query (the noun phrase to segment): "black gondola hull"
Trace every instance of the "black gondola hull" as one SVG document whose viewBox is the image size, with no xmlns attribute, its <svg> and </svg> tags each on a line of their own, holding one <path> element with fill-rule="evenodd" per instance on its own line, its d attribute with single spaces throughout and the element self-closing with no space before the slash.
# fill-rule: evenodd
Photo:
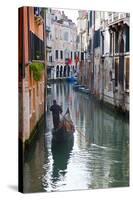
<svg viewBox="0 0 133 200">
<path fill-rule="evenodd" d="M 53 141 L 60 142 L 66 142 L 70 140 L 73 140 L 74 134 L 73 136 L 73 131 L 69 132 L 70 133 L 66 132 L 66 131 L 62 126 L 61 128 L 54 130 L 56 129 L 52 129 L 52 133 L 53 139 L 52 137 Z"/>
</svg>

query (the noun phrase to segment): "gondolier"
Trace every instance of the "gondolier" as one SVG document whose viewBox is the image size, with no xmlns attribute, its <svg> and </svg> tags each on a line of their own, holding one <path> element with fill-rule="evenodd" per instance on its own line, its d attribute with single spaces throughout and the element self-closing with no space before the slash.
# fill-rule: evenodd
<svg viewBox="0 0 133 200">
<path fill-rule="evenodd" d="M 69 109 L 68 107 L 64 115 L 63 114 L 61 119 L 58 117 L 60 117 L 60 113 L 62 113 L 62 110 L 60 106 L 59 105 L 58 106 L 54 100 L 54 104 L 53 107 L 52 105 L 50 109 L 53 113 L 53 118 L 54 128 L 52 129 L 53 141 L 58 142 L 66 142 L 70 140 L 73 140 L 73 134 L 75 130 L 74 125 L 71 118 Z M 54 105 L 56 104 L 56 106 Z M 57 106 L 57 110 L 56 108 Z M 57 111 L 58 109 L 58 113 Z M 57 116 L 56 114 L 57 112 Z"/>
<path fill-rule="evenodd" d="M 53 119 L 54 130 L 55 129 L 57 129 L 59 125 L 60 119 L 60 114 L 62 113 L 62 109 L 61 106 L 58 105 L 56 101 L 57 100 L 53 100 L 53 104 L 50 108 L 50 111 L 52 111 Z"/>
</svg>

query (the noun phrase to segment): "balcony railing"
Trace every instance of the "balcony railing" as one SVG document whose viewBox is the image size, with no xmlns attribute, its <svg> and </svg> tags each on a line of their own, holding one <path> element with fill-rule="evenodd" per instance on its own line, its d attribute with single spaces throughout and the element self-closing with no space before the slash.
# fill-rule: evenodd
<svg viewBox="0 0 133 200">
<path fill-rule="evenodd" d="M 113 20 L 115 21 L 119 19 L 119 13 L 114 13 L 113 16 Z"/>
<path fill-rule="evenodd" d="M 129 13 L 119 13 L 115 12 L 113 13 L 109 13 L 108 18 L 108 24 L 112 23 L 127 17 L 129 16 Z"/>
</svg>

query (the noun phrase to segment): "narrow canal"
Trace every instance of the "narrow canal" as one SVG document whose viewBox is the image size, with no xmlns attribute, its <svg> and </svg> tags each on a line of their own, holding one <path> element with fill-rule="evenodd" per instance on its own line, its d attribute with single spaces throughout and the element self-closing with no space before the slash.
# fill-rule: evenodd
<svg viewBox="0 0 133 200">
<path fill-rule="evenodd" d="M 48 95 L 47 104 L 49 109 L 53 99 L 57 99 L 57 102 L 62 105 L 64 114 L 68 106 L 69 106 L 72 118 L 76 128 L 74 135 L 74 141 L 67 145 L 62 145 L 55 148 L 52 148 L 51 138 L 52 140 L 51 130 L 53 126 L 51 114 L 48 109 L 46 116 L 47 120 L 44 128 L 44 122 L 40 127 L 37 139 L 33 142 L 31 150 L 25 154 L 24 169 L 24 192 L 42 192 L 75 190 L 117 187 L 128 186 L 129 184 L 129 123 L 124 117 L 113 112 L 102 106 L 89 96 L 82 94 L 73 90 L 72 85 L 67 83 L 54 83 L 52 86 L 52 90 Z"/>
</svg>

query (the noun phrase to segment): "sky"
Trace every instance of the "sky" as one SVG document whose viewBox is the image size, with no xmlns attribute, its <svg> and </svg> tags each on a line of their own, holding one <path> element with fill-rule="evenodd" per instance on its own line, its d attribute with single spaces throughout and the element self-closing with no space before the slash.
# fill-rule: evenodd
<svg viewBox="0 0 133 200">
<path fill-rule="evenodd" d="M 57 7 L 57 10 L 64 11 L 65 15 L 68 16 L 69 20 L 70 18 L 77 26 L 77 24 L 78 10 L 66 9 L 58 9 Z"/>
</svg>

